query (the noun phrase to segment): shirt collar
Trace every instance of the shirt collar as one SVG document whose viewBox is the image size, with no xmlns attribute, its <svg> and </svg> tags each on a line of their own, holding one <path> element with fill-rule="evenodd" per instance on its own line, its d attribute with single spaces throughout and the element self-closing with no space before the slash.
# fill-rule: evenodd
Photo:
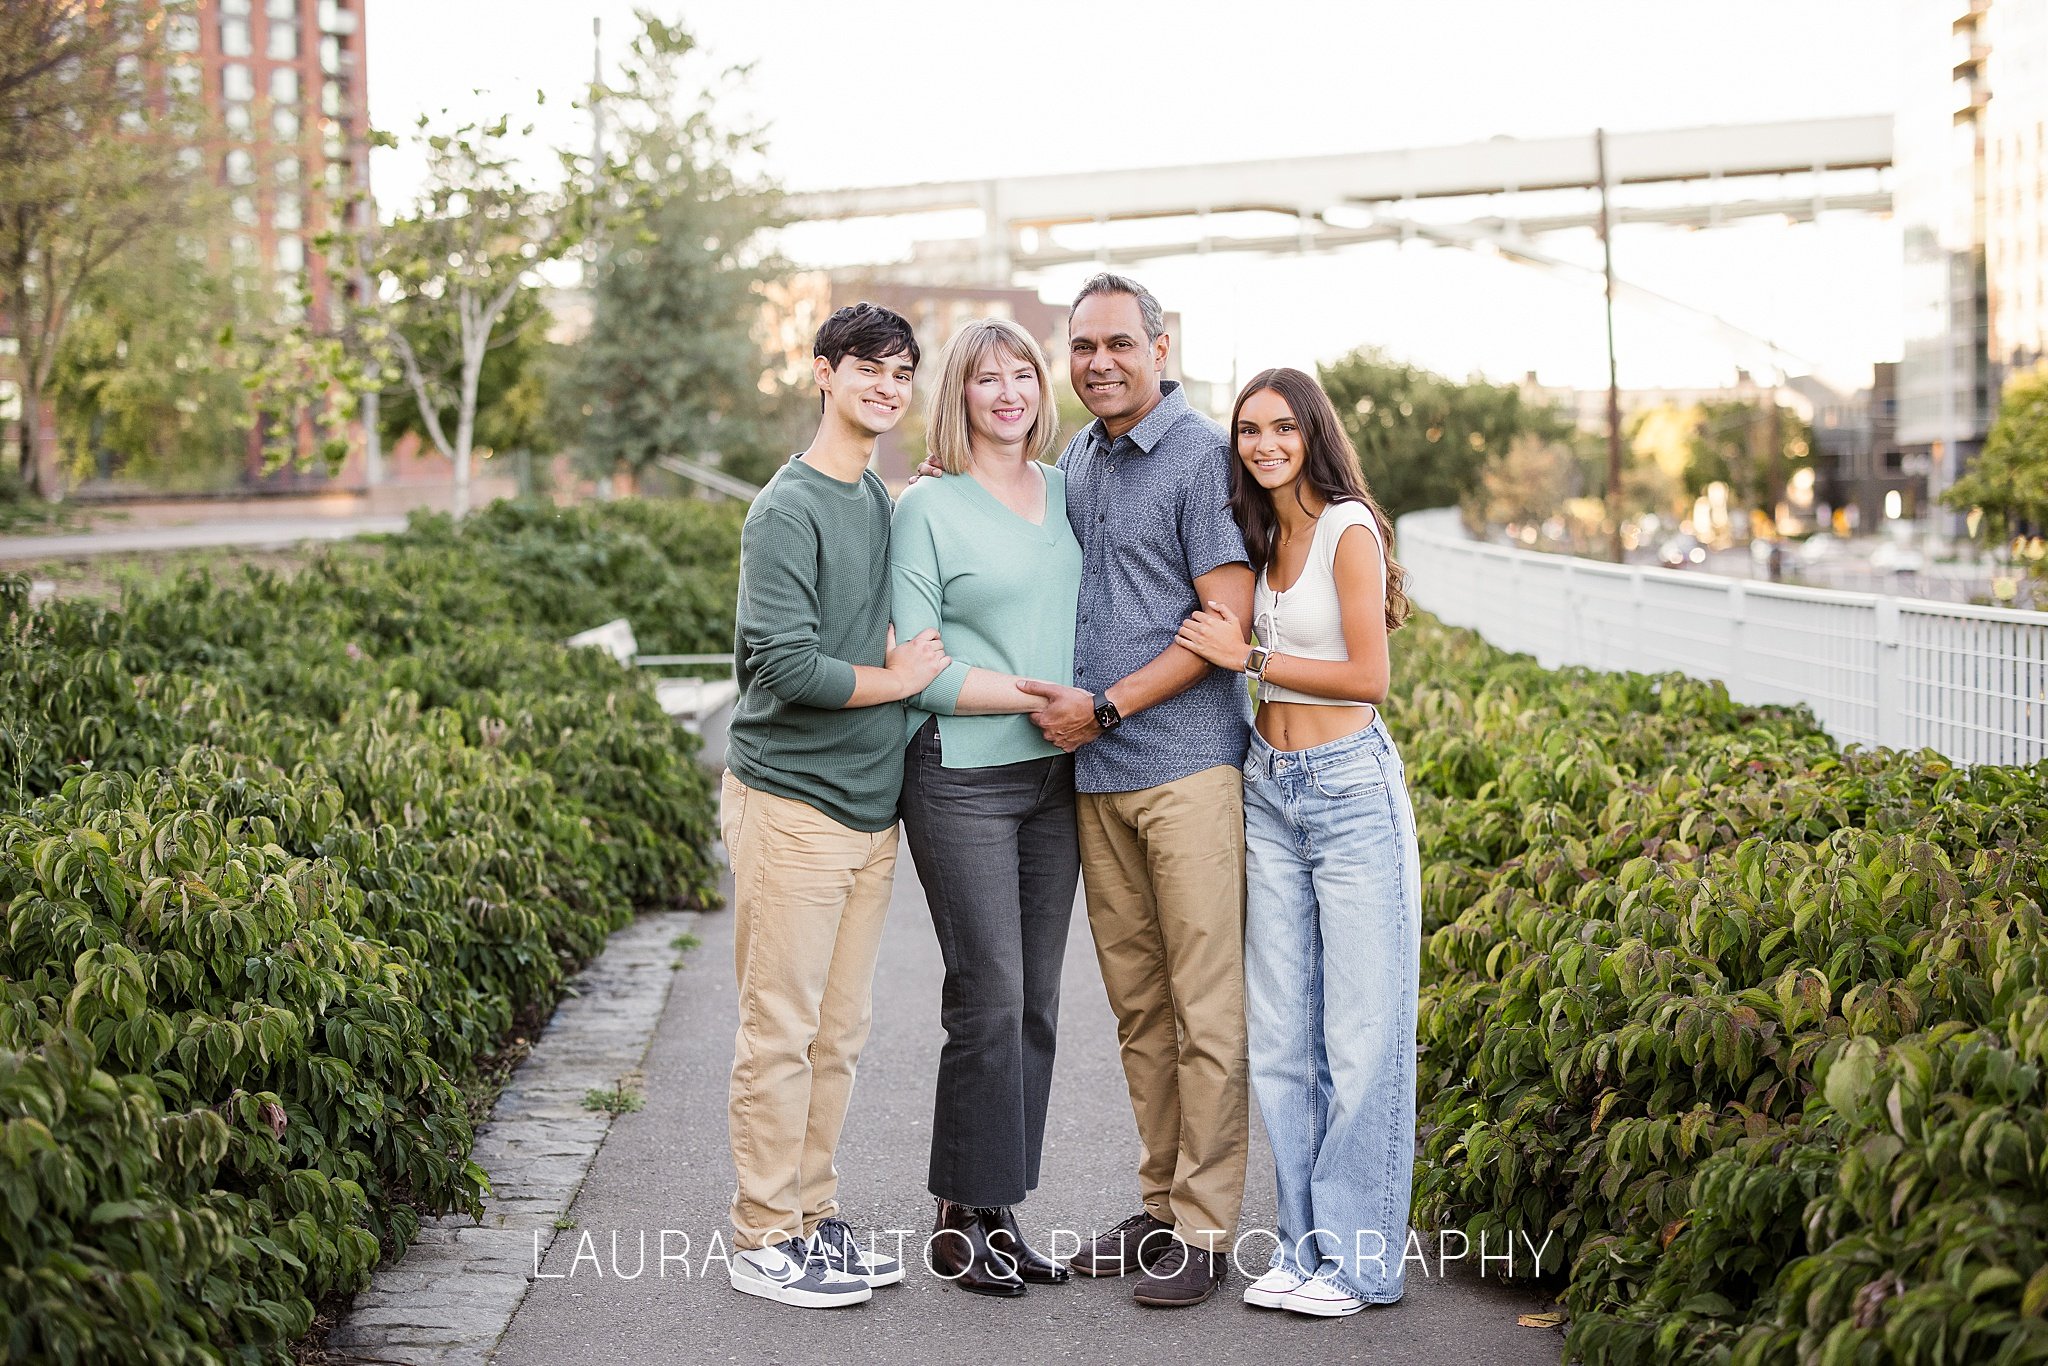
<svg viewBox="0 0 2048 1366">
<path fill-rule="evenodd" d="M 1146 416 L 1124 436 L 1148 455 L 1164 435 L 1190 409 L 1180 381 L 1167 380 L 1162 383 L 1162 398 Z M 1099 417 L 1093 424 L 1095 442 L 1102 449 L 1106 450 L 1117 444 L 1106 433 Z"/>
</svg>

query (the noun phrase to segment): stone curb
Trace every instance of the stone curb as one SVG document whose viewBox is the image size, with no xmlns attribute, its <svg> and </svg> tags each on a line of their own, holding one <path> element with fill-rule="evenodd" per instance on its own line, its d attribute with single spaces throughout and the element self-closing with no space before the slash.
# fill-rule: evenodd
<svg viewBox="0 0 2048 1366">
<path fill-rule="evenodd" d="M 612 936 L 602 954 L 577 977 L 529 1056 L 521 1063 L 477 1134 L 471 1158 L 490 1174 L 493 1189 L 478 1223 L 461 1214 L 424 1220 L 418 1237 L 401 1258 L 380 1268 L 327 1339 L 328 1349 L 339 1359 L 415 1366 L 478 1366 L 486 1362 L 527 1292 L 534 1271 L 557 1235 L 556 1220 L 567 1214 L 612 1123 L 611 1114 L 583 1109 L 584 1094 L 636 1078 L 669 995 L 678 952 L 670 943 L 697 923 L 696 912 L 649 912 Z"/>
</svg>

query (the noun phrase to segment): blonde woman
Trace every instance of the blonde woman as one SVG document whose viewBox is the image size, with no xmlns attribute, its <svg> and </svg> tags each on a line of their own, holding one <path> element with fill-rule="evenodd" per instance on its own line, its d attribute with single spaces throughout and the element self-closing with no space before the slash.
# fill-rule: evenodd
<svg viewBox="0 0 2048 1366">
<path fill-rule="evenodd" d="M 929 1185 L 939 1204 L 931 1263 L 964 1290 L 998 1296 L 1022 1295 L 1028 1283 L 1063 1283 L 1068 1269 L 1026 1247 L 1012 1211 L 1036 1185 L 1054 1055 L 1061 967 L 1079 872 L 1072 759 L 1026 718 L 1044 699 L 1017 687 L 1021 680 L 1070 681 L 1082 553 L 1067 520 L 1064 475 L 1044 461 L 1057 442 L 1058 425 L 1045 356 L 1027 331 L 1004 319 L 967 324 L 946 347 L 928 425 L 930 456 L 951 478 L 921 480 L 902 496 L 890 538 L 895 629 L 899 641 L 939 628 L 953 662 L 911 698 L 901 814 L 946 965 L 941 1014 L 946 1033 L 937 1081 Z"/>
</svg>

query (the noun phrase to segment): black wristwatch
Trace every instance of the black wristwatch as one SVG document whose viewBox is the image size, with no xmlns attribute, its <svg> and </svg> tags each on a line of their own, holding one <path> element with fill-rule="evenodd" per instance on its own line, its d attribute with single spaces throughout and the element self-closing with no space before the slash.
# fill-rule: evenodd
<svg viewBox="0 0 2048 1366">
<path fill-rule="evenodd" d="M 1100 731 L 1106 734 L 1114 730 L 1122 723 L 1124 718 L 1105 690 L 1095 694 L 1093 714 Z"/>
</svg>

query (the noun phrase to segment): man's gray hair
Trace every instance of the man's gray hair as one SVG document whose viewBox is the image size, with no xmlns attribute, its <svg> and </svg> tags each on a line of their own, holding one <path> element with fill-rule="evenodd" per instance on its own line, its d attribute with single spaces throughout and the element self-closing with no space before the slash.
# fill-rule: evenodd
<svg viewBox="0 0 2048 1366">
<path fill-rule="evenodd" d="M 1155 296 L 1143 286 L 1131 278 L 1110 272 L 1099 272 L 1082 285 L 1070 306 L 1070 315 L 1086 299 L 1094 295 L 1116 294 L 1131 297 L 1137 302 L 1148 341 L 1155 341 L 1165 333 L 1163 310 Z"/>
</svg>

